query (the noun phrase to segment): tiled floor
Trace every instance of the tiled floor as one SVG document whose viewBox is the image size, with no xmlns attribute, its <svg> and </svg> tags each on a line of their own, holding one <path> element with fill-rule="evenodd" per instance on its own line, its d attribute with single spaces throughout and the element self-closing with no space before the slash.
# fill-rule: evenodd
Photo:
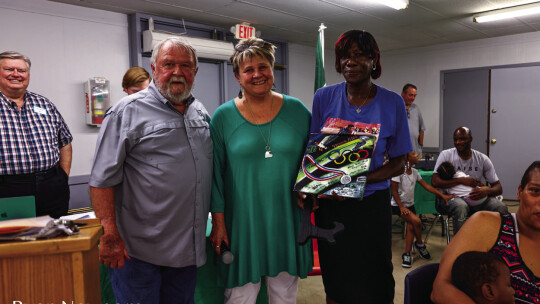
<svg viewBox="0 0 540 304">
<path fill-rule="evenodd" d="M 413 254 L 414 261 L 412 268 L 403 268 L 401 265 L 401 257 L 405 244 L 402 231 L 398 218 L 394 215 L 393 220 L 395 223 L 393 227 L 392 246 L 394 270 L 393 274 L 396 282 L 394 304 L 402 304 L 404 297 L 404 278 L 408 272 L 424 264 L 435 262 L 439 262 L 442 254 L 446 246 L 446 237 L 441 235 L 441 226 L 440 222 L 435 225 L 427 243 L 428 248 L 433 260 L 422 260 L 417 253 Z M 297 304 L 322 304 L 326 303 L 324 289 L 321 276 L 313 276 L 306 279 L 300 280 L 298 289 Z M 509 212 L 516 212 L 518 203 L 515 201 L 505 201 L 509 207 Z M 428 224 L 432 221 L 433 215 L 425 215 L 428 220 L 423 236 L 424 238 L 427 231 Z"/>
</svg>

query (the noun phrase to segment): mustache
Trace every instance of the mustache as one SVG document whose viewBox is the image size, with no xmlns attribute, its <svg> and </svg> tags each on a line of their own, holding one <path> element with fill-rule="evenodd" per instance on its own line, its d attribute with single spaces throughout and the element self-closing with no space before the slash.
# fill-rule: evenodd
<svg viewBox="0 0 540 304">
<path fill-rule="evenodd" d="M 173 82 L 179 82 L 185 85 L 186 85 L 186 82 L 184 77 L 182 76 L 173 76 L 169 79 L 168 83 L 169 85 Z"/>
</svg>

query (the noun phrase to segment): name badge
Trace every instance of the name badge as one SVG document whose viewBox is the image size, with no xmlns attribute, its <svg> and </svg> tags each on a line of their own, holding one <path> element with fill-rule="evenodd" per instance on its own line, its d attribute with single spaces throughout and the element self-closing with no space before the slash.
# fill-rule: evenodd
<svg viewBox="0 0 540 304">
<path fill-rule="evenodd" d="M 36 106 L 33 107 L 34 111 L 34 112 L 38 113 L 42 115 L 47 115 L 47 110 L 43 108 Z"/>
</svg>

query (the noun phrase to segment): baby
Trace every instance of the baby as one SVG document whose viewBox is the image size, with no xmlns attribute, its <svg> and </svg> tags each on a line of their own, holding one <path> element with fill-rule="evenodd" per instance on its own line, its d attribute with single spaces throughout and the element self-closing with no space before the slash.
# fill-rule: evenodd
<svg viewBox="0 0 540 304">
<path fill-rule="evenodd" d="M 515 303 L 514 295 L 515 291 L 511 286 L 510 275 L 510 271 L 504 262 L 496 256 L 486 252 L 469 251 L 462 254 L 455 260 L 452 269 L 452 284 L 468 295 L 475 303 L 484 304 L 511 304 Z"/>
<path fill-rule="evenodd" d="M 487 198 L 487 197 L 482 198 L 478 200 L 474 200 L 469 197 L 470 192 L 474 188 L 461 184 L 446 189 L 448 194 L 454 195 L 461 198 L 471 206 L 475 206 L 480 204 L 484 202 Z M 446 180 L 450 180 L 453 178 L 457 178 L 468 177 L 470 176 L 461 171 L 456 171 L 454 166 L 449 162 L 444 162 L 440 164 L 437 170 L 438 175 L 441 179 Z"/>
</svg>

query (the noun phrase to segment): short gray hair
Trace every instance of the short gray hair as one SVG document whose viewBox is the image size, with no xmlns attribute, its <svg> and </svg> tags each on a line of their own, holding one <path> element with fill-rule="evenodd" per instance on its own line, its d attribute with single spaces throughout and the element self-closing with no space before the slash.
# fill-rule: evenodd
<svg viewBox="0 0 540 304">
<path fill-rule="evenodd" d="M 239 67 L 246 59 L 250 59 L 257 56 L 267 59 L 273 70 L 275 61 L 275 55 L 274 55 L 276 47 L 271 43 L 270 43 L 258 38 L 248 38 L 238 42 L 233 53 L 230 58 L 230 61 L 233 67 L 234 74 L 237 75 L 239 74 Z"/>
<path fill-rule="evenodd" d="M 197 56 L 196 51 L 192 45 L 185 39 L 178 37 L 169 37 L 156 44 L 153 48 L 151 59 L 151 64 L 155 66 L 157 58 L 162 47 L 166 42 L 170 42 L 174 46 L 180 47 L 191 53 L 193 59 L 195 63 L 195 68 L 199 67 L 198 66 L 198 60 Z"/>
<path fill-rule="evenodd" d="M 0 61 L 3 59 L 22 59 L 26 62 L 28 69 L 29 71 L 31 66 L 31 62 L 30 58 L 18 52 L 14 51 L 4 51 L 6 52 L 0 53 Z"/>
</svg>

